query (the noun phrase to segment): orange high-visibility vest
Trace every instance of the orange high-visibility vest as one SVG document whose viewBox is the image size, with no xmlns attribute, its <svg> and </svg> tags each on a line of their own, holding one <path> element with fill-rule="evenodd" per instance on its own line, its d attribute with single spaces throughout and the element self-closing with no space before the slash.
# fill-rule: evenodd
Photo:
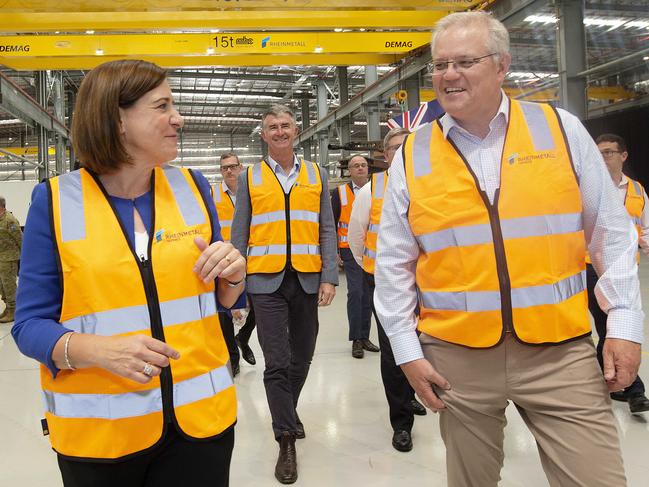
<svg viewBox="0 0 649 487">
<path fill-rule="evenodd" d="M 178 351 L 181 357 L 164 370 L 162 380 L 156 376 L 148 384 L 141 384 L 98 368 L 62 370 L 54 377 L 41 365 L 41 379 L 52 446 L 60 455 L 94 459 L 119 459 L 150 448 L 160 442 L 165 427 L 175 427 L 191 438 L 208 438 L 217 436 L 233 425 L 236 419 L 236 394 L 228 364 L 229 356 L 218 319 L 214 282 L 205 283 L 191 270 L 200 253 L 194 242 L 196 236 L 212 241 L 210 216 L 190 171 L 171 166 L 154 169 L 153 197 L 155 221 L 150 238 L 149 261 L 139 262 L 96 176 L 82 169 L 49 180 L 54 238 L 59 257 L 63 289 L 60 324 L 76 332 L 106 336 L 148 335 L 163 340 Z"/>
<path fill-rule="evenodd" d="M 227 242 L 231 241 L 231 229 L 235 208 L 232 200 L 228 192 L 224 190 L 225 183 L 219 183 L 212 186 L 212 193 L 218 216 L 223 240 Z"/>
<path fill-rule="evenodd" d="M 388 180 L 388 171 L 378 173 L 372 174 L 371 181 L 371 202 L 369 224 L 366 233 L 363 254 L 363 267 L 364 271 L 374 275 L 378 233 L 385 190 Z"/>
<path fill-rule="evenodd" d="M 340 201 L 340 213 L 337 232 L 338 242 L 338 248 L 349 248 L 348 237 L 348 231 L 352 207 L 355 200 L 355 196 L 353 191 L 349 184 L 343 184 L 336 189 L 339 193 Z"/>
<path fill-rule="evenodd" d="M 405 171 L 410 200 L 408 219 L 421 250 L 415 271 L 420 301 L 419 330 L 444 341 L 479 348 L 494 346 L 502 340 L 506 331 L 514 333 L 520 341 L 532 344 L 553 344 L 588 335 L 591 329 L 588 316 L 585 276 L 585 244 L 582 223 L 582 205 L 579 188 L 558 115 L 550 105 L 511 101 L 508 128 L 504 143 L 500 187 L 492 204 L 481 189 L 468 163 L 451 142 L 445 138 L 439 121 L 411 134 L 404 145 Z"/>
<path fill-rule="evenodd" d="M 645 206 L 644 189 L 639 182 L 627 177 L 628 180 L 626 193 L 624 201 L 625 208 L 630 216 L 635 227 L 639 238 L 642 233 L 641 217 Z M 592 264 L 588 251 L 586 254 L 586 264 Z M 639 264 L 640 256 L 639 250 L 636 254 L 636 259 Z"/>
<path fill-rule="evenodd" d="M 262 161 L 249 168 L 247 173 L 252 213 L 247 253 L 247 274 L 282 272 L 288 262 L 293 269 L 301 272 L 320 272 L 322 268 L 319 230 L 320 200 L 323 187 L 318 166 L 314 163 L 302 160 L 296 181 L 289 193 L 285 194 L 282 186 L 267 162 Z"/>
</svg>

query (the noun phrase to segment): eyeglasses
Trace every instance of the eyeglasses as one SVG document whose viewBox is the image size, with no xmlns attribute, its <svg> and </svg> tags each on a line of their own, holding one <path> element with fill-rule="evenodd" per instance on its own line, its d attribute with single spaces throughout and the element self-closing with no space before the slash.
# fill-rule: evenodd
<svg viewBox="0 0 649 487">
<path fill-rule="evenodd" d="M 599 152 L 601 153 L 603 157 L 607 158 L 612 156 L 614 154 L 618 154 L 622 152 L 623 151 L 607 150 L 603 150 Z"/>
<path fill-rule="evenodd" d="M 349 168 L 353 169 L 366 168 L 368 167 L 368 164 L 366 163 L 356 163 L 358 164 L 349 165 Z"/>
<path fill-rule="evenodd" d="M 469 69 L 481 61 L 481 60 L 498 54 L 499 53 L 491 53 L 483 56 L 472 58 L 465 58 L 453 60 L 434 60 L 429 66 L 429 72 L 435 76 L 444 74 L 448 69 L 449 65 L 453 65 L 456 72 L 463 72 Z"/>
<path fill-rule="evenodd" d="M 232 171 L 239 167 L 242 164 L 238 163 L 236 164 L 221 166 L 220 170 L 223 172 L 227 172 L 228 170 Z"/>
</svg>

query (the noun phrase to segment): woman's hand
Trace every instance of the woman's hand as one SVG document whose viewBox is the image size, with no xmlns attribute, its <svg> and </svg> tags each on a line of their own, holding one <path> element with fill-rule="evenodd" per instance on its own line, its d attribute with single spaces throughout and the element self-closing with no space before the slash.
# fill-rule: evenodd
<svg viewBox="0 0 649 487">
<path fill-rule="evenodd" d="M 204 282 L 209 282 L 219 277 L 224 278 L 231 282 L 237 282 L 245 279 L 246 262 L 237 249 L 235 249 L 231 243 L 221 241 L 215 242 L 208 246 L 206 242 L 200 237 L 196 237 L 194 241 L 196 245 L 202 252 L 195 264 L 193 270 Z"/>
</svg>

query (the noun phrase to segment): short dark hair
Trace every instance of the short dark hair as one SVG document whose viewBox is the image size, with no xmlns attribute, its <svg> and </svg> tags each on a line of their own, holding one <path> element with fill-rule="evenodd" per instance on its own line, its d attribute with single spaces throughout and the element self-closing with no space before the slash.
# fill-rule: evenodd
<svg viewBox="0 0 649 487">
<path fill-rule="evenodd" d="M 606 133 L 598 136 L 596 140 L 596 144 L 599 144 L 603 142 L 616 143 L 619 151 L 623 152 L 627 152 L 627 146 L 625 141 L 622 137 L 615 134 Z"/>
<path fill-rule="evenodd" d="M 220 158 L 220 162 L 222 165 L 223 160 L 230 158 L 235 158 L 239 164 L 240 162 L 238 155 L 232 152 L 228 152 L 226 153 L 221 154 Z"/>
<path fill-rule="evenodd" d="M 161 85 L 166 80 L 166 70 L 150 62 L 139 60 L 119 60 L 101 64 L 90 71 L 82 81 L 77 95 L 72 123 L 71 132 L 74 149 L 82 166 L 92 170 L 98 174 L 115 172 L 122 164 L 130 164 L 130 159 L 123 142 L 120 127 L 121 120 L 119 109 L 129 108 L 145 94 Z"/>
<path fill-rule="evenodd" d="M 0 196 L 0 208 L 6 208 L 6 201 L 4 197 L 2 196 Z"/>
</svg>

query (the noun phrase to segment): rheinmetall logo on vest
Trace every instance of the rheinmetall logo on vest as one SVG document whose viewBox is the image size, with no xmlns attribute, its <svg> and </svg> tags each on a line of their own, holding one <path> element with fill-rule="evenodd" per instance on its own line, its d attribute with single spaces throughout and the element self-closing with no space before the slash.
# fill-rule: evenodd
<svg viewBox="0 0 649 487">
<path fill-rule="evenodd" d="M 201 235 L 200 231 L 197 229 L 175 232 L 167 232 L 164 228 L 155 233 L 156 242 L 171 242 L 178 241 L 184 238 L 193 238 Z"/>
<path fill-rule="evenodd" d="M 522 164 L 526 164 L 538 161 L 550 159 L 556 159 L 556 154 L 553 152 L 541 152 L 521 156 L 517 153 L 510 155 L 507 160 L 510 165 L 512 165 L 515 163 Z"/>
</svg>

